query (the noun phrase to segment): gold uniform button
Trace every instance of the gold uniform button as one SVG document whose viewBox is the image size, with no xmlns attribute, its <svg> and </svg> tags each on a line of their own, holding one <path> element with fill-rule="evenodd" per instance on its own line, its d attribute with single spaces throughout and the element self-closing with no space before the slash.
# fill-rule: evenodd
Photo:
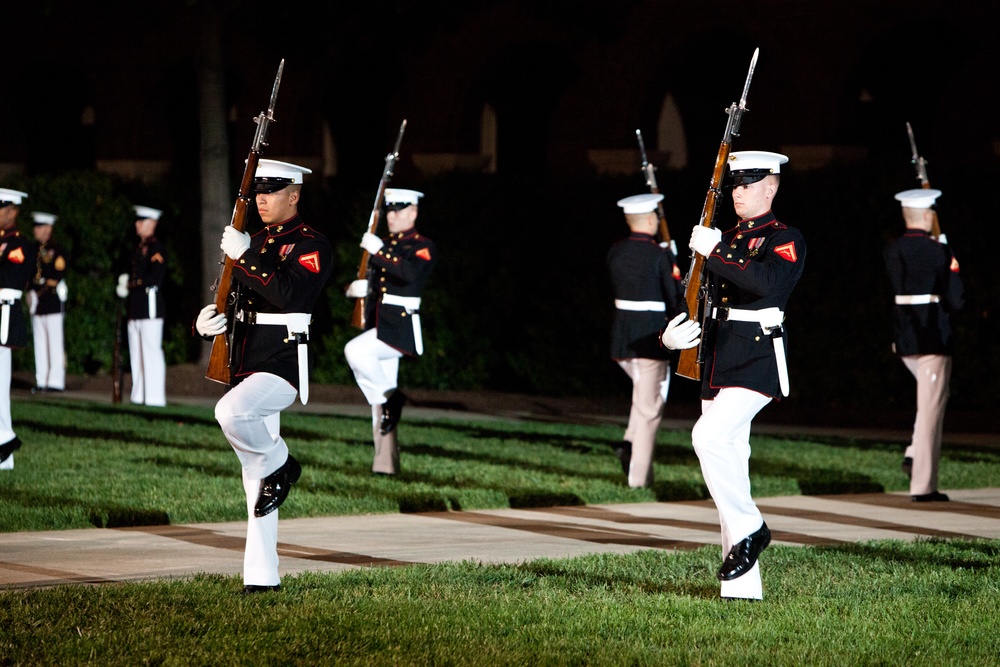
<svg viewBox="0 0 1000 667">
<path fill-rule="evenodd" d="M 753 228 L 754 224 L 754 222 L 749 222 L 748 224 L 748 228 Z"/>
<path fill-rule="evenodd" d="M 268 274 L 265 271 L 263 274 L 262 272 L 262 277 L 266 278 Z"/>
<path fill-rule="evenodd" d="M 724 297 L 721 299 L 722 303 L 728 303 L 729 300 L 728 297 Z"/>
<path fill-rule="evenodd" d="M 760 341 L 760 336 L 755 336 L 755 341 Z"/>
<path fill-rule="evenodd" d="M 744 237 L 743 236 L 742 234 L 738 234 L 735 238 L 738 240 L 740 240 Z"/>
<path fill-rule="evenodd" d="M 274 238 L 268 238 L 268 241 L 266 241 L 270 244 L 274 243 Z"/>
<path fill-rule="evenodd" d="M 727 254 L 727 259 L 731 259 L 732 258 L 732 254 Z"/>
</svg>

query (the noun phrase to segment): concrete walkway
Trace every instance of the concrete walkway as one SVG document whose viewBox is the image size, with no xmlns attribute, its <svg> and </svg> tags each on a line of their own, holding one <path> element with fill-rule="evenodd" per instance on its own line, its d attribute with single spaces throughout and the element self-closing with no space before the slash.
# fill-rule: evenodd
<svg viewBox="0 0 1000 667">
<path fill-rule="evenodd" d="M 470 560 L 486 563 L 515 563 L 546 557 L 561 558 L 597 553 L 629 553 L 646 549 L 687 549 L 720 544 L 717 512 L 710 501 L 495 510 L 292 519 L 279 522 L 280 570 L 284 576 L 307 571 L 333 572 L 356 568 Z M 241 574 L 245 522 L 116 529 L 92 529 L 0 534 L 0 588 L 9 589 L 185 577 L 198 573 Z M 923 538 L 1000 538 L 1000 488 L 950 491 L 951 503 L 914 503 L 904 494 L 871 494 L 828 496 L 796 496 L 757 499 L 774 536 L 774 544 L 793 545 L 834 544 L 879 539 L 913 540 Z"/>
<path fill-rule="evenodd" d="M 284 576 L 307 571 L 339 571 L 354 568 L 470 560 L 488 563 L 513 563 L 548 557 L 558 558 L 597 553 L 629 553 L 645 549 L 687 549 L 720 544 L 718 516 L 711 500 L 594 506 L 373 515 L 282 520 L 279 525 L 280 571 Z M 145 580 L 190 576 L 198 573 L 241 574 L 246 524 L 241 521 L 226 523 L 14 533 L 0 533 L 0 589 Z M 878 539 L 961 538 L 1000 538 L 1000 488 L 950 491 L 951 503 L 913 503 L 905 493 L 762 498 L 757 501 L 778 545 L 834 544 Z M 517 404 L 458 411 L 447 409 L 445 400 L 407 407 L 407 420 L 460 419 L 544 419 L 625 424 L 625 415 L 605 417 L 579 407 Z M 901 431 L 851 430 L 763 423 L 755 424 L 754 433 L 808 433 L 905 441 L 909 434 Z M 366 404 L 325 396 L 295 410 L 366 417 L 371 412 Z M 995 446 L 998 436 L 986 433 L 950 434 L 945 439 L 957 444 Z M 170 396 L 171 404 L 214 405 L 217 395 Z M 110 402 L 108 392 L 66 391 L 65 398 Z M 664 420 L 663 428 L 691 428 L 693 419 Z"/>
</svg>

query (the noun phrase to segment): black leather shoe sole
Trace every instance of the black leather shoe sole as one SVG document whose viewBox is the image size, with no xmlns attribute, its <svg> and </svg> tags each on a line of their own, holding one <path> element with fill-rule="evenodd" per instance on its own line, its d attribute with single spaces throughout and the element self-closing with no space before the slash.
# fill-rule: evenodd
<svg viewBox="0 0 1000 667">
<path fill-rule="evenodd" d="M 403 406 L 406 402 L 407 398 L 403 392 L 397 389 L 389 397 L 383 405 L 379 431 L 381 435 L 385 435 L 391 432 L 396 426 L 400 420 Z"/>
<path fill-rule="evenodd" d="M 286 499 L 293 483 L 297 482 L 301 474 L 301 466 L 295 458 L 289 455 L 285 464 L 276 471 L 262 480 L 258 497 L 254 510 L 254 515 L 258 518 L 265 516 L 277 509 Z"/>
<path fill-rule="evenodd" d="M 910 457 L 904 457 L 903 461 L 901 465 L 901 470 L 907 477 L 911 477 L 912 475 L 913 459 Z"/>
<path fill-rule="evenodd" d="M 911 502 L 943 502 L 951 500 L 946 494 L 936 491 L 928 494 L 911 495 Z"/>
<path fill-rule="evenodd" d="M 771 534 L 765 522 L 759 530 L 735 544 L 726 557 L 717 575 L 719 580 L 728 581 L 738 578 L 749 571 L 757 561 L 759 555 L 769 544 L 771 540 Z"/>
<path fill-rule="evenodd" d="M 268 592 L 276 592 L 281 590 L 280 584 L 271 586 L 265 585 L 245 585 L 241 592 L 241 595 L 249 595 Z"/>
<path fill-rule="evenodd" d="M 632 443 L 628 441 L 623 441 L 620 445 L 616 446 L 614 450 L 616 456 L 620 462 L 623 472 L 627 477 L 629 473 L 632 450 Z"/>
<path fill-rule="evenodd" d="M 14 438 L 0 446 L 0 462 L 5 461 L 12 453 L 20 448 L 22 444 L 19 438 L 15 436 Z"/>
</svg>

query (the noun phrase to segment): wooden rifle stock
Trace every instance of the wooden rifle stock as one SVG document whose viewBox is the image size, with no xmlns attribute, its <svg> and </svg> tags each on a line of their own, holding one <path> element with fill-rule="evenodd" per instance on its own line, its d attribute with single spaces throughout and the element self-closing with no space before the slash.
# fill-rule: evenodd
<svg viewBox="0 0 1000 667">
<path fill-rule="evenodd" d="M 712 314 L 708 290 L 704 284 L 704 257 L 692 249 L 690 266 L 684 282 L 685 286 L 685 299 L 688 316 L 691 320 L 699 318 L 702 325 L 702 340 L 699 345 L 680 352 L 676 374 L 689 379 L 700 380 L 703 357 L 702 349 L 707 330 L 707 324 Z M 739 136 L 742 115 L 746 108 L 746 100 L 760 50 L 755 49 L 739 103 L 732 103 L 726 111 L 729 117 L 717 155 L 710 183 L 699 222 L 700 226 L 711 227 L 714 223 L 718 201 L 721 197 L 721 188 L 728 162 L 733 137 Z"/>
<path fill-rule="evenodd" d="M 711 314 L 701 312 L 706 293 L 704 282 L 704 267 L 705 257 L 692 249 L 691 261 L 685 282 L 685 299 L 688 316 L 691 320 L 701 320 L 703 324 L 702 336 L 705 335 L 704 320 Z M 718 201 L 721 196 L 721 185 L 728 161 L 731 143 L 723 140 L 718 152 L 710 186 L 707 193 L 698 225 L 711 227 L 715 218 Z M 680 351 L 676 373 L 683 377 L 694 380 L 701 380 L 702 347 L 700 343 L 698 346 Z"/>
<path fill-rule="evenodd" d="M 374 234 L 377 228 L 380 217 L 380 213 L 386 188 L 392 176 L 395 163 L 398 158 L 402 139 L 406 128 L 407 121 L 405 118 L 401 123 L 393 151 L 386 156 L 383 172 L 376 195 L 374 204 L 367 229 L 368 233 Z M 364 329 L 366 325 L 365 311 L 366 307 L 366 297 L 356 298 L 351 320 L 351 325 L 360 329 Z M 357 276 L 358 280 L 365 279 L 370 255 L 368 251 L 363 249 Z"/>
<path fill-rule="evenodd" d="M 274 122 L 274 111 L 285 59 L 281 59 L 274 83 L 267 112 L 262 112 L 254 118 L 257 128 L 247 160 L 230 224 L 239 232 L 245 231 L 247 213 L 251 200 L 254 179 L 263 147 L 267 145 L 267 139 L 270 123 Z M 230 322 L 225 332 L 216 336 L 213 342 L 208 366 L 206 372 L 207 379 L 231 385 L 231 372 L 230 368 L 231 356 L 229 333 L 232 329 L 232 313 L 227 312 L 229 306 L 233 260 L 223 253 L 221 272 L 213 288 L 216 293 L 215 304 L 217 312 L 227 314 L 227 318 Z"/>
</svg>

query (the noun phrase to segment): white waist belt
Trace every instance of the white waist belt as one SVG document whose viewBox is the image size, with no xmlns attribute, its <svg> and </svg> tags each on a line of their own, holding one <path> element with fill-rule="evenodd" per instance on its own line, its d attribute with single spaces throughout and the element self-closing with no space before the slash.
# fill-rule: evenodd
<svg viewBox="0 0 1000 667">
<path fill-rule="evenodd" d="M 421 301 L 421 297 L 411 297 L 389 294 L 387 293 L 382 296 L 382 304 L 394 305 L 403 307 L 411 317 L 414 339 L 415 350 L 418 355 L 422 355 L 423 351 L 422 330 L 419 309 Z"/>
<path fill-rule="evenodd" d="M 255 323 L 261 325 L 286 325 L 288 332 L 289 340 L 295 340 L 297 344 L 299 380 L 299 394 L 300 400 L 303 405 L 307 404 L 309 396 L 308 357 L 308 349 L 307 345 L 311 318 L 311 313 L 255 313 L 253 319 Z"/>
<path fill-rule="evenodd" d="M 898 305 L 921 305 L 941 302 L 940 301 L 940 296 L 935 294 L 922 294 L 918 295 L 895 295 L 895 303 Z"/>
<path fill-rule="evenodd" d="M 652 301 L 634 301 L 619 299 L 615 299 L 615 308 L 622 310 L 640 312 L 666 312 L 666 305 L 664 302 Z"/>
<path fill-rule="evenodd" d="M 766 330 L 780 326 L 784 318 L 784 313 L 779 308 L 774 307 L 757 310 L 720 307 L 713 308 L 712 317 L 715 319 L 748 322 L 757 322 Z"/>
<path fill-rule="evenodd" d="M 8 339 L 10 322 L 10 309 L 13 304 L 22 297 L 24 291 L 10 288 L 0 288 L 0 345 L 6 345 Z"/>
<path fill-rule="evenodd" d="M 763 332 L 771 336 L 774 349 L 780 388 L 782 395 L 787 397 L 789 393 L 789 379 L 783 339 L 782 323 L 784 318 L 784 313 L 779 308 L 774 307 L 757 310 L 719 307 L 713 309 L 712 315 L 715 319 L 746 322 L 757 322 L 761 327 Z"/>
<path fill-rule="evenodd" d="M 420 297 L 411 297 L 389 294 L 387 293 L 382 296 L 382 303 L 390 305 L 394 305 L 403 307 L 411 312 L 419 310 L 421 299 Z"/>
</svg>

